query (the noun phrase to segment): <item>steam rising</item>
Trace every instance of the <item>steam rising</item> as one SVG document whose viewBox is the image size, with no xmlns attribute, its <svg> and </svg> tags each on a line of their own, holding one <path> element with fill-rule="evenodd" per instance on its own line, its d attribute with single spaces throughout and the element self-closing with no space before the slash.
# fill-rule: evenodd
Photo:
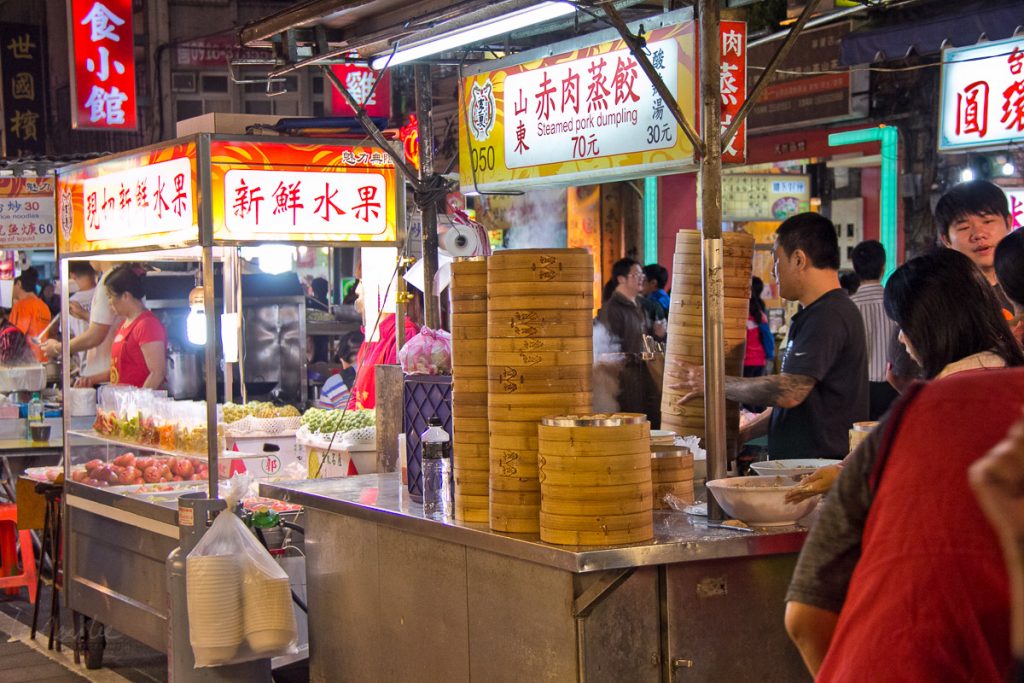
<svg viewBox="0 0 1024 683">
<path fill-rule="evenodd" d="M 515 198 L 506 214 L 510 225 L 507 237 L 507 247 L 514 249 L 537 248 L 565 248 L 567 243 L 566 206 L 566 189 L 549 189 L 547 190 L 532 190 L 521 197 Z"/>
<path fill-rule="evenodd" d="M 595 321 L 593 331 L 594 368 L 592 390 L 593 408 L 595 412 L 618 412 L 619 404 L 617 399 L 619 392 L 618 363 L 602 362 L 601 358 L 603 354 L 621 353 L 621 341 L 614 335 L 599 321 Z"/>
</svg>

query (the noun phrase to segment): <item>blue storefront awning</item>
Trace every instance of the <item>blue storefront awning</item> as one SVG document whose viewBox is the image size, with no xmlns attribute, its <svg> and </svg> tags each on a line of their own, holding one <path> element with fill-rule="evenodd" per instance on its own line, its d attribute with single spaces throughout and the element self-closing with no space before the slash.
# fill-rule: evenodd
<svg viewBox="0 0 1024 683">
<path fill-rule="evenodd" d="M 1018 31 L 1024 32 L 1024 2 L 1014 0 L 1010 2 L 980 2 L 958 7 L 954 13 L 944 13 L 930 18 L 926 16 L 908 17 L 892 25 L 868 27 L 851 33 L 842 39 L 840 63 L 847 66 L 901 58 L 913 53 L 920 55 L 933 54 L 948 46 L 960 47 L 974 44 L 983 39 L 996 40 L 1012 37 Z"/>
</svg>

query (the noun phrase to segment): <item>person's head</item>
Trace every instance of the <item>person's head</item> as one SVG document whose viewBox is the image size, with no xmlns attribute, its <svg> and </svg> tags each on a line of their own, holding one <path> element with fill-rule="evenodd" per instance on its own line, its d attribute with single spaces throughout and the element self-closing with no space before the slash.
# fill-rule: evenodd
<svg viewBox="0 0 1024 683">
<path fill-rule="evenodd" d="M 79 291 L 87 291 L 96 287 L 96 273 L 90 263 L 86 261 L 70 261 L 68 266 L 69 272 L 69 278 L 76 284 Z"/>
<path fill-rule="evenodd" d="M 615 284 L 613 289 L 632 301 L 642 292 L 644 281 L 644 275 L 642 267 L 634 260 L 627 257 L 619 260 L 613 264 L 611 282 Z"/>
<path fill-rule="evenodd" d="M 807 212 L 795 215 L 783 222 L 776 232 L 774 251 L 775 275 L 780 287 L 780 295 L 787 300 L 800 301 L 810 291 L 820 289 L 826 279 L 835 283 L 840 263 L 840 255 L 837 235 L 834 226 L 830 220 L 819 214 Z"/>
<path fill-rule="evenodd" d="M 13 296 L 14 300 L 21 300 L 27 296 L 36 294 L 38 282 L 38 272 L 34 267 L 30 267 L 23 270 L 19 276 L 15 278 L 13 285 Z"/>
<path fill-rule="evenodd" d="M 48 299 L 53 297 L 55 292 L 55 288 L 52 281 L 45 281 L 41 287 L 41 295 L 44 299 Z"/>
<path fill-rule="evenodd" d="M 663 290 L 667 284 L 668 276 L 668 270 L 659 264 L 649 264 L 643 268 L 643 273 L 645 277 L 642 293 L 646 296 L 657 290 Z"/>
<path fill-rule="evenodd" d="M 998 281 L 1007 297 L 1014 303 L 1018 312 L 1024 310 L 1024 231 L 1018 229 L 1003 239 L 996 248 L 994 260 L 994 266 Z"/>
<path fill-rule="evenodd" d="M 885 287 L 884 304 L 887 314 L 901 329 L 901 338 L 911 355 L 922 367 L 927 378 L 933 378 L 948 364 L 979 352 L 994 351 L 1010 365 L 1024 365 L 1024 356 L 1002 314 L 999 303 L 990 285 L 969 258 L 955 250 L 937 249 L 930 253 L 910 260 L 892 274 Z"/>
<path fill-rule="evenodd" d="M 326 303 L 328 299 L 329 284 L 325 278 L 317 277 L 312 280 L 311 285 L 312 296 L 318 300 Z"/>
<path fill-rule="evenodd" d="M 939 239 L 944 246 L 957 250 L 970 258 L 983 272 L 990 284 L 996 283 L 993 264 L 995 248 L 1008 233 L 1010 225 L 1009 208 L 1005 194 L 999 187 L 985 180 L 975 180 L 957 184 L 939 199 L 935 211 Z"/>
<path fill-rule="evenodd" d="M 749 315 L 753 317 L 757 320 L 765 311 L 766 307 L 762 298 L 764 287 L 763 281 L 758 276 L 752 276 L 751 281 L 751 295 L 749 303 Z"/>
<path fill-rule="evenodd" d="M 839 274 L 839 282 L 841 287 L 850 295 L 856 293 L 862 283 L 862 279 L 857 273 L 850 271 L 841 271 Z"/>
<path fill-rule="evenodd" d="M 851 258 L 854 271 L 861 281 L 876 281 L 880 280 L 884 272 L 886 256 L 885 249 L 879 241 L 873 240 L 865 240 L 856 245 L 852 251 Z"/>
<path fill-rule="evenodd" d="M 117 315 L 127 318 L 137 312 L 140 307 L 144 306 L 143 301 L 145 294 L 144 280 L 146 271 L 138 264 L 126 263 L 118 266 L 106 277 L 104 284 L 112 308 Z"/>
</svg>

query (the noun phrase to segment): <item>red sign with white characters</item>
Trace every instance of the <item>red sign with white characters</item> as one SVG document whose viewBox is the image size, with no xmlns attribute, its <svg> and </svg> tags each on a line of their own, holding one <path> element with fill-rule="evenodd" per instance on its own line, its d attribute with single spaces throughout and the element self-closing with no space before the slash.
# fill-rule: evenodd
<svg viewBox="0 0 1024 683">
<path fill-rule="evenodd" d="M 737 21 L 721 21 L 720 26 L 721 93 L 722 101 L 721 120 L 723 134 L 731 123 L 745 101 L 747 89 L 746 23 Z M 731 143 L 722 149 L 722 162 L 727 163 L 744 163 L 746 155 L 746 122 L 742 122 Z"/>
<path fill-rule="evenodd" d="M 134 36 L 132 26 L 132 0 L 69 0 L 71 32 L 72 114 L 73 128 L 134 131 L 137 127 L 134 46 Z"/>
<path fill-rule="evenodd" d="M 375 89 L 373 86 L 379 74 L 367 67 L 353 64 L 343 64 L 341 65 L 332 65 L 331 68 L 358 103 L 361 102 L 368 115 L 374 118 L 390 118 L 390 75 L 385 71 Z M 337 116 L 355 117 L 355 113 L 334 87 L 330 85 L 331 91 L 331 112 Z"/>
</svg>

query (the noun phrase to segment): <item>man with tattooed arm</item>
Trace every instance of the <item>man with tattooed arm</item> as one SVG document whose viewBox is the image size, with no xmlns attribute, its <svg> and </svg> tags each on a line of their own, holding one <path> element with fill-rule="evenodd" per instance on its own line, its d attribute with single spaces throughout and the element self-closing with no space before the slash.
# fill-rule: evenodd
<svg viewBox="0 0 1024 683">
<path fill-rule="evenodd" d="M 725 377 L 726 399 L 752 405 L 772 406 L 741 431 L 740 443 L 767 434 L 770 458 L 842 458 L 848 453 L 848 431 L 853 423 L 869 419 L 869 393 L 865 329 L 858 309 L 838 283 L 839 247 L 835 227 L 827 218 L 811 212 L 789 217 L 777 230 L 774 249 L 775 275 L 783 298 L 800 303 L 802 307 L 790 323 L 789 343 L 778 375 L 751 378 Z M 669 373 L 680 380 L 673 387 L 687 393 L 681 403 L 700 397 L 704 389 L 704 368 L 679 362 Z"/>
</svg>

